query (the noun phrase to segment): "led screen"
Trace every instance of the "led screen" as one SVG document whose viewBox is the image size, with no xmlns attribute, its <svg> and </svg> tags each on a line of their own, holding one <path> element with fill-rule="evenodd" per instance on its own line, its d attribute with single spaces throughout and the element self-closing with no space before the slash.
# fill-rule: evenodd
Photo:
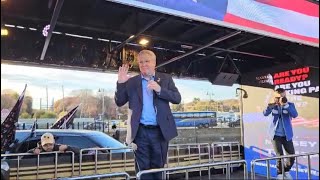
<svg viewBox="0 0 320 180">
<path fill-rule="evenodd" d="M 317 1 L 299 0 L 114 0 L 117 2 L 142 8 L 191 19 L 209 23 L 243 30 L 259 34 L 311 45 L 319 47 L 319 6 Z"/>
</svg>

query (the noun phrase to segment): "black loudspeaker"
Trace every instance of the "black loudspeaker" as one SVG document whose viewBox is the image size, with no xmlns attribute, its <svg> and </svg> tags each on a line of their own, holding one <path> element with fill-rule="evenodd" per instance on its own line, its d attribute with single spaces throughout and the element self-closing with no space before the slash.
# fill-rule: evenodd
<svg viewBox="0 0 320 180">
<path fill-rule="evenodd" d="M 239 74 L 236 74 L 230 73 L 221 72 L 219 73 L 214 74 L 208 77 L 209 80 L 212 84 L 217 85 L 232 86 L 236 81 L 237 83 L 237 80 L 239 76 Z"/>
</svg>

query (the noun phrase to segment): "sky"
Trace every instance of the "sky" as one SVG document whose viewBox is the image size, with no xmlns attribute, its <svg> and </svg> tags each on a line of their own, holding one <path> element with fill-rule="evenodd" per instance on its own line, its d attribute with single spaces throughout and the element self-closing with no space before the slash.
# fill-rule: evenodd
<svg viewBox="0 0 320 180">
<path fill-rule="evenodd" d="M 48 93 L 49 105 L 54 98 L 54 101 L 63 98 L 62 85 L 64 90 L 64 96 L 67 97 L 72 90 L 89 89 L 94 93 L 98 93 L 98 89 L 104 89 L 106 96 L 113 96 L 116 88 L 117 75 L 116 73 L 96 72 L 47 68 L 26 66 L 1 64 L 1 90 L 8 89 L 12 89 L 20 94 L 27 83 L 27 93 L 33 97 L 33 109 L 40 109 L 40 98 L 42 98 L 42 104 L 46 98 L 46 87 L 48 87 Z M 202 100 L 209 99 L 215 100 L 232 99 L 236 99 L 236 89 L 239 85 L 233 85 L 233 87 L 212 85 L 209 81 L 199 80 L 173 79 L 182 96 L 182 102 L 186 103 L 191 101 L 196 97 Z"/>
</svg>

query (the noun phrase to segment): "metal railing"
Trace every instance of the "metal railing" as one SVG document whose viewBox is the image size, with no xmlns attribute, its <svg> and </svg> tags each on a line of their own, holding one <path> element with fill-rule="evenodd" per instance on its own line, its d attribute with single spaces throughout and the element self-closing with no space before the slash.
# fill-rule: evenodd
<svg viewBox="0 0 320 180">
<path fill-rule="evenodd" d="M 225 152 L 229 153 L 229 157 L 231 158 L 226 160 L 232 160 L 232 153 L 233 155 L 232 148 L 233 146 L 237 146 L 238 159 L 242 158 L 241 157 L 240 148 L 240 143 L 238 142 L 215 142 L 211 144 L 213 153 L 213 157 L 212 158 L 213 162 L 215 162 L 215 147 L 220 147 L 221 149 L 221 155 L 222 161 L 225 161 L 226 155 L 225 157 Z M 224 147 L 229 147 L 229 151 L 225 151 Z"/>
<path fill-rule="evenodd" d="M 215 142 L 211 144 L 212 150 L 212 162 L 221 162 L 221 161 L 224 162 L 227 160 L 231 161 L 234 160 L 241 160 L 240 143 L 236 141 L 234 142 Z M 236 153 L 237 151 L 237 159 L 233 159 L 234 156 L 233 151 L 233 147 L 236 146 L 237 148 Z M 216 148 L 218 150 L 219 146 L 221 148 L 221 152 L 216 154 L 215 153 Z M 215 157 L 219 155 L 221 155 L 221 159 L 219 158 L 220 161 L 217 161 Z M 221 167 L 219 168 L 223 168 L 223 175 L 225 172 L 225 167 Z M 240 166 L 240 164 L 236 164 L 238 165 L 233 165 L 232 167 Z M 225 147 L 228 147 L 229 149 L 230 150 L 225 150 Z M 231 172 L 233 172 L 233 168 L 231 168 Z M 228 157 L 229 155 L 229 158 L 226 157 Z M 209 169 L 210 171 L 210 166 Z M 227 155 L 228 153 L 228 156 Z"/>
<path fill-rule="evenodd" d="M 319 155 L 319 153 L 302 153 L 304 154 L 287 155 L 275 157 L 258 159 L 255 159 L 251 161 L 251 176 L 252 180 L 255 179 L 255 168 L 254 168 L 257 162 L 264 161 L 266 161 L 267 165 L 267 179 L 270 179 L 270 160 L 282 159 L 281 160 L 282 172 L 284 172 L 284 159 L 287 158 L 295 158 L 296 175 L 296 179 L 298 179 L 298 157 L 307 156 L 308 168 L 308 179 L 311 179 L 311 165 L 310 156 L 315 155 Z M 283 178 L 284 180 L 284 175 Z"/>
<path fill-rule="evenodd" d="M 120 148 L 91 148 L 81 149 L 80 151 L 79 168 L 79 175 L 83 174 L 82 173 L 83 155 L 89 155 L 84 153 L 86 152 L 93 151 L 95 166 L 95 173 L 99 173 L 97 172 L 98 162 L 98 157 L 99 151 L 106 151 L 108 152 L 103 154 L 109 154 L 110 170 L 111 172 L 112 168 L 112 165 L 111 167 L 112 161 L 112 155 L 115 153 L 123 153 L 124 155 L 124 170 L 126 169 L 127 165 L 127 153 L 133 153 L 133 152 L 132 148 L 128 147 L 124 147 Z M 124 151 L 119 151 L 122 150 Z M 116 152 L 113 152 L 114 151 Z"/>
<path fill-rule="evenodd" d="M 89 175 L 85 176 L 81 176 L 69 178 L 58 178 L 58 180 L 78 180 L 85 179 L 100 178 L 109 178 L 114 177 L 125 176 L 126 178 L 126 180 L 129 180 L 130 179 L 130 175 L 128 173 L 124 172 L 117 172 L 115 173 L 105 174 Z"/>
<path fill-rule="evenodd" d="M 177 159 L 176 165 L 177 163 L 178 167 L 182 162 L 180 160 L 181 156 L 180 155 L 180 150 L 186 150 L 189 152 L 183 156 L 187 158 L 187 161 L 183 161 L 183 163 L 188 163 L 188 165 L 191 165 L 195 163 L 192 163 L 193 160 L 197 161 L 196 165 L 197 164 L 201 164 L 203 159 L 204 160 L 208 163 L 210 162 L 210 147 L 209 143 L 189 143 L 187 144 L 170 144 L 169 146 L 167 158 L 167 166 L 169 169 L 170 165 L 170 159 Z M 177 155 L 171 156 L 169 155 L 170 151 L 171 150 L 172 150 L 176 151 Z M 201 151 L 205 149 L 207 149 L 207 152 L 203 152 Z M 199 168 L 200 176 L 202 176 L 201 171 Z M 207 156 L 207 158 L 203 158 L 203 156 Z M 169 174 L 167 174 L 167 178 L 169 178 Z M 194 154 L 194 150 L 196 151 Z"/>
<path fill-rule="evenodd" d="M 164 172 L 166 175 L 167 173 L 168 172 L 173 171 L 186 170 L 188 173 L 188 169 L 195 169 L 200 168 L 217 166 L 226 165 L 227 169 L 227 179 L 231 179 L 230 173 L 229 169 L 231 164 L 238 164 L 240 163 L 244 165 L 243 171 L 244 175 L 243 179 L 248 179 L 247 168 L 247 164 L 245 160 L 239 160 L 237 161 L 220 162 L 214 163 L 199 164 L 193 165 L 180 167 L 164 168 L 154 169 L 148 170 L 144 170 L 137 173 L 137 180 L 140 180 L 142 175 L 147 174 L 153 173 L 157 173 Z M 210 179 L 211 172 L 208 172 L 209 177 L 207 178 Z M 188 179 L 188 176 L 186 176 L 185 179 Z"/>
<path fill-rule="evenodd" d="M 70 151 L 63 152 L 57 151 L 53 152 L 43 152 L 37 155 L 32 153 L 25 153 L 7 154 L 1 154 L 1 158 L 8 157 L 17 157 L 17 159 L 7 159 L 10 160 L 17 160 L 17 179 L 19 179 L 20 164 L 20 160 L 21 160 L 23 156 L 37 156 L 37 165 L 36 178 L 37 180 L 39 175 L 40 157 L 42 155 L 51 154 L 55 154 L 55 160 L 54 164 L 55 168 L 55 172 L 54 177 L 57 178 L 58 159 L 58 154 L 60 154 L 71 153 L 72 169 L 71 175 L 73 176 L 74 174 L 74 152 Z"/>
<path fill-rule="evenodd" d="M 200 164 L 201 162 L 201 156 L 208 156 L 208 160 L 207 158 L 208 162 L 210 158 L 210 145 L 207 143 L 191 143 L 189 144 L 170 144 L 169 146 L 168 153 L 167 164 L 169 164 L 169 160 L 174 158 L 178 157 L 178 161 L 177 162 L 179 166 L 180 162 L 180 150 L 186 150 L 188 151 L 187 155 L 189 164 L 191 160 L 191 156 L 197 155 L 196 156 L 200 159 L 198 159 Z M 176 150 L 177 154 L 177 156 L 170 157 L 169 155 L 169 151 L 172 150 Z M 201 153 L 202 148 L 203 149 L 206 148 L 207 150 L 207 152 L 205 153 Z M 196 153 L 193 153 L 190 151 L 195 150 L 196 150 Z"/>
<path fill-rule="evenodd" d="M 75 154 L 69 150 L 67 153 L 72 153 L 71 165 L 72 167 L 71 178 L 75 175 L 84 175 L 83 171 L 87 171 L 89 167 L 93 169 L 93 173 L 97 174 L 108 173 L 105 171 L 101 171 L 101 167 L 98 166 L 101 164 L 108 165 L 109 162 L 111 164 L 103 169 L 110 169 L 110 174 L 112 171 L 117 172 L 124 171 L 129 172 L 134 171 L 135 167 L 133 150 L 129 147 L 125 147 L 121 148 L 89 148 L 80 150 L 79 159 L 79 169 L 77 168 L 78 164 L 75 164 Z M 208 143 L 200 143 L 178 144 L 170 144 L 168 151 L 167 166 L 168 168 L 172 167 L 181 166 L 191 165 L 205 163 L 210 163 L 214 162 L 211 157 L 213 144 L 219 144 L 219 146 L 230 146 L 230 151 L 237 142 L 219 142 L 210 144 Z M 38 167 L 35 167 L 36 171 L 36 178 L 38 178 L 41 172 L 40 159 L 41 155 L 46 154 L 55 154 L 54 165 L 55 169 L 54 173 L 54 177 L 57 178 L 59 177 L 58 172 L 58 154 L 62 152 L 46 152 L 39 154 L 36 162 L 34 164 Z M 2 154 L 1 157 L 9 157 L 16 156 L 18 159 L 10 159 L 11 161 L 13 160 L 17 161 L 16 171 L 17 173 L 17 179 L 19 179 L 19 171 L 21 171 L 21 165 L 20 160 L 22 156 L 35 156 L 34 154 L 28 153 L 19 153 L 15 154 Z M 121 160 L 123 161 L 121 169 L 119 169 L 120 165 L 118 163 L 116 166 L 112 165 L 112 160 Z M 199 168 L 199 175 L 202 176 L 201 169 L 208 170 L 204 168 Z M 83 163 L 88 161 L 83 157 L 90 157 L 89 163 Z M 121 154 L 121 157 L 116 155 L 113 154 Z M 240 149 L 238 147 L 239 154 L 240 158 Z M 169 154 L 170 149 L 172 154 L 170 156 Z M 92 154 L 87 154 L 90 150 Z M 169 172 L 166 176 L 169 177 Z M 91 164 L 94 163 L 94 166 Z M 207 169 L 210 171 L 210 168 Z M 224 154 L 225 152 L 221 153 Z M 107 158 L 100 158 L 105 157 Z"/>
</svg>

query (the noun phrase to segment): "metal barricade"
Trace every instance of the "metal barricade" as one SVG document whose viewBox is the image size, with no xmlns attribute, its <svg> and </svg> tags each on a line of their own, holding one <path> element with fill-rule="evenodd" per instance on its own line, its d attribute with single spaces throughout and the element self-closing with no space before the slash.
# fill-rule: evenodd
<svg viewBox="0 0 320 180">
<path fill-rule="evenodd" d="M 133 152 L 132 148 L 128 147 L 123 147 L 121 148 L 91 148 L 81 149 L 80 151 L 79 168 L 79 175 L 83 174 L 82 173 L 83 155 L 86 155 L 85 152 L 94 151 L 94 155 L 95 169 L 95 174 L 97 174 L 98 160 L 98 151 L 105 151 L 109 152 L 104 154 L 109 154 L 110 171 L 112 171 L 112 157 L 113 153 L 124 153 L 124 170 L 126 170 L 127 164 L 127 153 L 133 153 Z M 123 150 L 122 152 L 118 152 L 121 150 Z M 134 165 L 136 164 L 134 163 L 133 163 Z M 114 151 L 116 152 L 113 152 Z"/>
<path fill-rule="evenodd" d="M 187 158 L 187 162 L 189 163 L 190 166 L 192 158 L 191 156 L 197 156 L 198 163 L 201 163 L 202 158 L 200 157 L 205 156 L 209 155 L 208 156 L 208 159 L 204 159 L 209 161 L 210 157 L 210 145 L 207 143 L 192 143 L 188 144 L 171 144 L 169 145 L 168 154 L 167 164 L 170 165 L 169 160 L 178 157 L 181 157 L 182 155 L 180 156 L 180 150 L 186 150 L 188 151 L 187 155 L 183 155 Z M 177 156 L 172 157 L 169 155 L 169 151 L 172 150 L 176 150 L 177 154 Z M 202 148 L 206 148 L 207 150 L 207 152 L 205 153 L 201 153 Z M 196 153 L 191 153 L 192 150 L 196 150 L 198 152 Z M 180 159 L 178 158 L 178 166 L 180 162 Z"/>
<path fill-rule="evenodd" d="M 137 180 L 140 180 L 142 175 L 147 174 L 153 173 L 157 173 L 164 172 L 165 174 L 168 172 L 173 171 L 186 170 L 188 173 L 188 169 L 194 169 L 198 168 L 209 167 L 225 165 L 227 166 L 227 169 L 229 169 L 231 164 L 238 164 L 240 163 L 244 165 L 243 171 L 244 175 L 243 179 L 248 179 L 247 169 L 247 165 L 245 160 L 240 160 L 236 161 L 220 162 L 214 163 L 210 163 L 193 165 L 180 167 L 164 168 L 154 169 L 148 170 L 144 170 L 137 173 Z M 230 171 L 228 170 L 227 171 L 227 179 L 231 179 Z M 210 171 L 208 174 L 210 180 L 210 173 L 211 175 Z M 188 175 L 184 178 L 188 179 Z"/>
<path fill-rule="evenodd" d="M 209 143 L 189 143 L 187 144 L 170 144 L 169 146 L 167 158 L 167 166 L 168 168 L 172 166 L 175 167 L 180 165 L 181 164 L 185 164 L 190 165 L 194 164 L 209 163 L 210 161 L 210 147 Z M 172 150 L 176 151 L 177 155 L 171 156 L 170 155 L 170 150 Z M 185 150 L 189 151 L 186 154 L 182 155 L 180 153 L 181 150 Z M 177 159 L 175 163 L 170 163 L 170 160 L 174 159 L 173 160 Z M 202 152 L 205 148 L 208 152 Z M 199 168 L 200 176 L 202 176 L 201 171 Z M 181 158 L 186 159 L 186 162 L 185 160 L 181 161 Z M 169 174 L 167 174 L 167 177 L 169 177 Z M 196 151 L 195 153 L 193 152 Z M 206 157 L 208 158 L 203 158 Z"/>
<path fill-rule="evenodd" d="M 124 172 L 117 172 L 115 173 L 105 174 L 91 175 L 85 176 L 81 176 L 69 178 L 58 178 L 58 180 L 78 180 L 85 179 L 100 178 L 109 178 L 114 177 L 125 176 L 126 178 L 126 180 L 129 180 L 130 179 L 130 175 L 128 173 Z"/>
<path fill-rule="evenodd" d="M 255 168 L 254 168 L 257 162 L 264 161 L 266 161 L 267 165 L 267 179 L 270 179 L 270 160 L 272 160 L 281 159 L 282 171 L 283 173 L 284 171 L 284 158 L 288 158 L 293 157 L 295 158 L 296 168 L 296 179 L 298 179 L 298 157 L 307 156 L 308 166 L 308 179 L 311 179 L 311 169 L 310 156 L 315 155 L 319 155 L 319 153 L 302 153 L 304 154 L 286 155 L 282 156 L 274 157 L 269 158 L 255 159 L 251 161 L 251 178 L 254 179 L 255 179 Z M 284 179 L 284 176 L 283 177 Z"/>
<path fill-rule="evenodd" d="M 221 149 L 221 154 L 222 162 L 226 160 L 230 160 L 231 162 L 233 155 L 232 157 L 233 153 L 232 147 L 235 146 L 237 146 L 237 151 L 238 159 L 242 158 L 241 157 L 240 148 L 240 143 L 238 142 L 214 142 L 211 144 L 212 150 L 212 161 L 215 162 L 216 162 L 215 159 L 215 147 L 220 147 Z M 229 151 L 225 151 L 224 148 L 225 147 L 229 147 Z M 228 153 L 228 156 L 225 155 L 225 153 Z M 225 158 L 229 156 L 231 158 L 227 159 L 229 158 Z"/>
<path fill-rule="evenodd" d="M 234 142 L 214 142 L 211 144 L 212 150 L 212 162 L 221 162 L 236 160 L 241 160 L 240 143 L 236 141 Z M 234 146 L 238 147 L 236 151 L 237 155 L 236 159 L 234 159 L 234 153 L 233 148 Z M 221 152 L 217 154 L 215 154 L 216 147 L 221 148 Z M 241 165 L 239 164 L 235 165 L 231 166 L 233 167 L 238 167 Z M 219 167 L 223 169 L 223 174 L 225 171 L 225 167 Z M 220 160 L 216 160 L 216 156 L 220 157 L 218 159 Z M 225 147 L 229 148 L 229 150 L 225 150 Z M 233 168 L 231 168 L 231 172 L 233 172 Z M 209 169 L 210 171 L 210 168 Z"/>
<path fill-rule="evenodd" d="M 55 154 L 55 164 L 54 162 L 55 170 L 54 177 L 57 178 L 58 174 L 57 176 L 58 158 L 58 154 L 60 154 L 71 153 L 72 169 L 71 175 L 73 176 L 74 174 L 74 152 L 70 151 L 65 152 L 55 151 L 53 152 L 43 152 L 38 155 L 32 154 L 34 153 L 25 153 L 7 154 L 1 154 L 1 158 L 8 157 L 17 157 L 17 179 L 21 179 L 19 177 L 20 165 L 20 161 L 23 156 L 37 156 L 37 164 L 36 179 L 38 179 L 39 172 L 40 160 L 40 156 L 42 155 L 51 154 Z M 16 160 L 14 159 L 13 159 L 11 160 Z"/>
</svg>

